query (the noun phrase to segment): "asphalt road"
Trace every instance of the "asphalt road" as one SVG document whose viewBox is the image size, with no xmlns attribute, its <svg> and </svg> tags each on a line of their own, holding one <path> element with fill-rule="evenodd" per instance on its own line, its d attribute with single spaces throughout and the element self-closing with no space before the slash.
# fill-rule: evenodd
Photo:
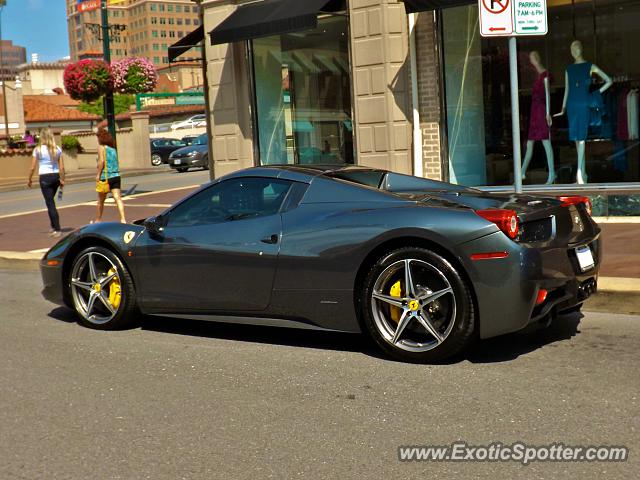
<svg viewBox="0 0 640 480">
<path fill-rule="evenodd" d="M 203 184 L 209 181 L 209 171 L 203 170 L 193 170 L 183 173 L 178 173 L 163 167 L 158 173 L 136 176 L 124 176 L 123 181 L 123 192 L 142 193 Z M 0 216 L 22 213 L 45 209 L 44 201 L 38 184 L 34 183 L 33 188 L 6 192 L 0 192 Z M 59 207 L 96 201 L 95 182 L 90 180 L 85 182 L 69 184 L 65 187 L 63 199 L 56 202 Z"/>
<path fill-rule="evenodd" d="M 640 317 L 589 313 L 565 317 L 551 329 L 481 342 L 466 356 L 443 365 L 408 365 L 384 359 L 360 336 L 144 318 L 141 328 L 117 332 L 97 332 L 77 326 L 70 311 L 52 305 L 41 299 L 38 273 L 0 270 L 0 479 L 105 479 L 418 478 L 532 478 L 539 479 L 638 478 L 640 445 L 639 387 Z M 536 463 L 526 466 L 515 463 L 400 463 L 397 458 L 398 445 L 447 445 L 459 439 L 474 445 L 523 441 L 538 446 L 560 441 L 566 445 L 625 445 L 632 450 L 627 463 Z"/>
</svg>

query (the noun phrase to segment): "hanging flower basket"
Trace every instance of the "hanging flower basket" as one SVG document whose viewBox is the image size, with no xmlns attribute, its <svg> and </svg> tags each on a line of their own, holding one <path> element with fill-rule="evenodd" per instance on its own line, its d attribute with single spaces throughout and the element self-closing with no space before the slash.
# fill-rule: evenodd
<svg viewBox="0 0 640 480">
<path fill-rule="evenodd" d="M 134 94 L 151 92 L 155 89 L 158 81 L 158 74 L 152 62 L 145 58 L 139 57 L 137 58 L 126 58 L 112 63 L 113 87 L 115 92 L 127 94 Z"/>
<path fill-rule="evenodd" d="M 64 75 L 64 85 L 71 98 L 87 102 L 91 102 L 96 100 L 107 93 L 112 87 L 112 79 L 111 70 L 108 64 L 100 60 L 92 60 L 86 59 L 70 64 L 65 68 Z"/>
</svg>

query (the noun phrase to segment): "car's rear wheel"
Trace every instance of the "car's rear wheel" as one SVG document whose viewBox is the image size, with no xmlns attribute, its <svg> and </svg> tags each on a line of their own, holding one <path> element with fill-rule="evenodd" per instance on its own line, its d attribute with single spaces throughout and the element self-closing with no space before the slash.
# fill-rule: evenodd
<svg viewBox="0 0 640 480">
<path fill-rule="evenodd" d="M 127 269 L 117 255 L 107 248 L 99 247 L 91 247 L 83 250 L 73 259 L 69 280 L 69 297 L 82 325 L 96 329 L 109 330 L 127 327 L 133 323 L 136 310 L 135 292 L 133 282 Z"/>
<path fill-rule="evenodd" d="M 160 166 L 162 163 L 162 158 L 159 154 L 155 153 L 151 155 L 151 162 L 153 166 Z"/>
<path fill-rule="evenodd" d="M 209 161 L 208 156 L 205 156 L 203 159 L 203 169 L 208 170 L 210 169 L 209 165 Z"/>
<path fill-rule="evenodd" d="M 189 168 L 182 167 L 175 169 L 178 171 L 176 172 L 182 173 L 186 172 L 188 169 Z"/>
<path fill-rule="evenodd" d="M 387 353 L 397 359 L 414 362 L 429 362 L 438 361 L 457 354 L 471 342 L 475 326 L 473 302 L 466 282 L 452 264 L 442 256 L 426 249 L 408 247 L 392 251 L 380 257 L 372 267 L 364 281 L 360 296 L 360 302 L 364 324 L 375 342 Z"/>
</svg>

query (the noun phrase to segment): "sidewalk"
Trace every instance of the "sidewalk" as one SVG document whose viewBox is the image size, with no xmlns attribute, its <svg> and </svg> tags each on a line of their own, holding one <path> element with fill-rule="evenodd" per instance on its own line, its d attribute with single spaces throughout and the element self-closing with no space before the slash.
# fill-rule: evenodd
<svg viewBox="0 0 640 480">
<path fill-rule="evenodd" d="M 640 231 L 640 223 L 601 223 L 604 257 L 600 270 L 599 287 L 600 294 L 589 300 L 589 308 L 601 311 L 618 311 L 622 308 L 626 313 L 640 313 L 640 242 L 638 238 Z M 20 268 L 37 269 L 40 258 L 58 240 L 48 236 L 49 222 L 44 204 L 42 210 L 32 213 L 11 215 L 0 218 L 0 268 Z M 160 213 L 178 200 L 185 196 L 196 187 L 186 187 L 168 192 L 151 193 L 143 193 L 124 198 L 126 216 L 129 221 L 145 218 Z M 59 208 L 63 233 L 67 233 L 88 223 L 95 216 L 95 201 L 79 205 L 63 206 Z M 112 199 L 108 199 L 103 217 L 105 221 L 118 221 L 117 211 Z"/>
</svg>

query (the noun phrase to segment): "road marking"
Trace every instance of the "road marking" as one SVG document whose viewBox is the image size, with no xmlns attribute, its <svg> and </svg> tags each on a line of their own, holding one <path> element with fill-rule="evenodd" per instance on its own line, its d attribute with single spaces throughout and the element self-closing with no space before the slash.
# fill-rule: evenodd
<svg viewBox="0 0 640 480">
<path fill-rule="evenodd" d="M 202 185 L 199 184 L 183 187 L 179 187 L 151 192 L 147 192 L 133 195 L 125 198 L 139 198 L 145 196 L 164 193 L 168 193 L 181 190 L 198 188 Z M 24 215 L 46 212 L 47 208 L 39 209 L 16 213 L 3 215 L 0 215 L 0 219 L 11 218 Z M 58 210 L 81 206 L 96 206 L 97 200 L 87 202 L 83 202 L 69 205 L 56 206 Z M 131 207 L 135 205 L 127 205 Z M 158 205 L 164 205 L 163 203 Z"/>
</svg>

